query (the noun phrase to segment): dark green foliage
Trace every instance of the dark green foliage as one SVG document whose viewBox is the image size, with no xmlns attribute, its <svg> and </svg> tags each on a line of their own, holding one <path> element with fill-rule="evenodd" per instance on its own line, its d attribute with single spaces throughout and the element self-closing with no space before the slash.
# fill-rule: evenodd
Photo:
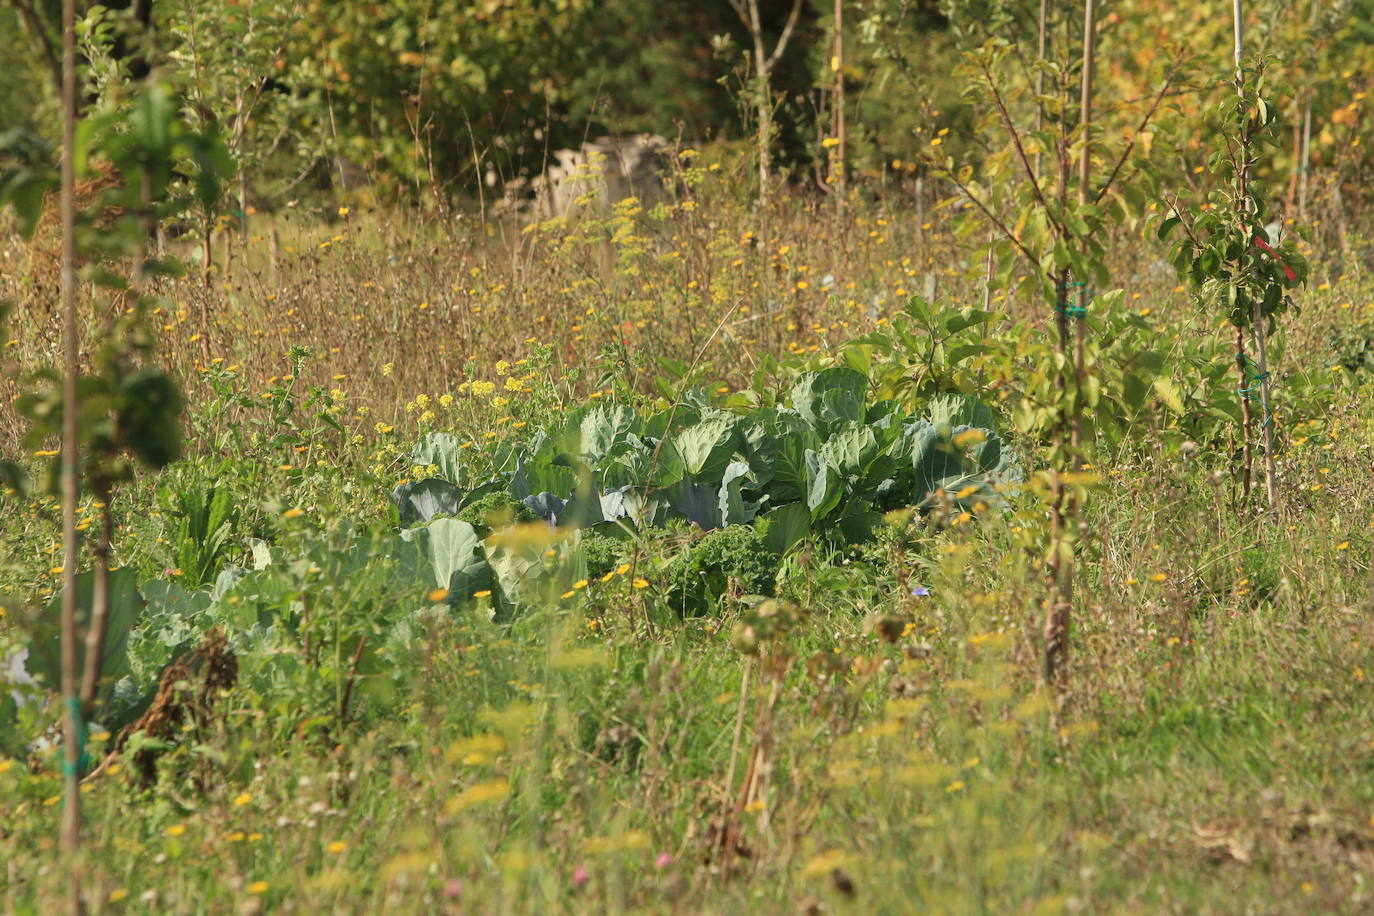
<svg viewBox="0 0 1374 916">
<path fill-rule="evenodd" d="M 295 25 L 287 57 L 295 65 L 279 75 L 303 98 L 329 98 L 329 120 L 352 155 L 360 153 L 381 171 L 406 179 L 425 175 L 425 166 L 468 189 L 477 186 L 488 169 L 503 178 L 537 175 L 549 150 L 579 145 L 586 137 L 616 132 L 652 131 L 665 135 L 709 136 L 731 121 L 731 98 L 717 82 L 722 65 L 705 53 L 708 36 L 738 28 L 738 18 L 726 3 L 654 4 L 617 0 L 589 3 L 520 2 L 481 4 L 463 0 L 401 0 L 385 4 L 315 4 Z M 416 159 L 408 111 L 394 100 L 415 91 L 417 78 L 425 80 L 421 117 L 429 123 L 424 162 Z M 785 17 L 786 10 L 765 14 L 769 21 Z M 342 83 L 327 74 L 346 72 Z"/>
<path fill-rule="evenodd" d="M 590 579 L 602 577 L 624 562 L 624 542 L 600 533 L 587 531 L 582 534 L 580 546 L 586 566 L 586 576 Z"/>
<path fill-rule="evenodd" d="M 771 594 L 778 560 L 813 534 L 841 548 L 869 540 L 881 525 L 883 511 L 914 506 L 923 513 L 952 508 L 973 513 L 1006 506 L 1003 487 L 1021 480 L 1020 463 L 992 429 L 970 424 L 993 423 L 992 411 L 968 395 L 948 395 L 928 401 L 920 413 L 910 414 L 892 399 L 869 403 L 869 377 L 849 366 L 799 373 L 789 392 L 791 405 L 732 412 L 686 394 L 678 407 L 647 418 L 625 405 L 601 404 L 577 410 L 561 425 L 541 431 L 494 465 L 508 469 L 465 493 L 462 441 L 448 433 L 430 433 L 411 451 L 410 461 L 433 469 L 438 476 L 400 486 L 391 494 L 407 537 L 422 531 L 437 516 L 454 514 L 484 538 L 497 529 L 538 518 L 557 528 L 581 529 L 587 578 L 601 577 L 623 560 L 619 542 L 590 530 L 597 526 L 643 531 L 686 524 L 709 533 L 669 575 L 675 608 L 706 611 L 733 578 L 745 592 Z M 499 600 L 515 607 L 539 592 L 544 567 L 530 557 L 486 556 L 499 582 Z"/>
<path fill-rule="evenodd" d="M 237 515 L 228 486 L 216 486 L 208 488 L 192 485 L 172 492 L 165 500 L 164 510 L 177 520 L 175 548 L 176 565 L 181 571 L 183 583 L 192 587 L 211 582 L 226 558 Z"/>
<path fill-rule="evenodd" d="M 493 492 L 481 496 L 462 509 L 456 516 L 459 520 L 467 522 L 483 533 L 494 528 L 498 528 L 513 524 L 533 521 L 538 518 L 529 508 L 502 492 Z"/>
<path fill-rule="evenodd" d="M 50 145 L 40 137 L 19 128 L 12 128 L 0 134 L 0 209 L 7 203 L 13 207 L 20 233 L 30 237 L 36 228 L 45 197 L 56 184 L 57 178 L 53 151 Z"/>
<path fill-rule="evenodd" d="M 727 594 L 773 596 L 781 557 L 770 549 L 751 525 L 732 525 L 709 533 L 695 542 L 669 564 L 664 575 L 670 606 L 686 615 L 709 613 L 718 608 L 721 597 Z"/>
</svg>

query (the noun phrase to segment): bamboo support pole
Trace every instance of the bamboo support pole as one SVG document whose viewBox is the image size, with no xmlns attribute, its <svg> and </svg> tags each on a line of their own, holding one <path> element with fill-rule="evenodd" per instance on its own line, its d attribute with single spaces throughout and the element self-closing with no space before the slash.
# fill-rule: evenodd
<svg viewBox="0 0 1374 916">
<path fill-rule="evenodd" d="M 1266 332 L 1261 302 L 1254 301 L 1252 315 L 1252 332 L 1256 349 L 1256 363 L 1261 399 L 1261 432 L 1264 444 L 1264 465 L 1267 505 L 1270 513 L 1277 510 L 1276 464 L 1274 454 L 1273 419 L 1267 357 Z M 1238 96 L 1244 99 L 1244 46 L 1242 0 L 1232 0 L 1234 48 L 1235 83 Z M 1240 179 L 1243 198 L 1248 201 L 1249 187 L 1249 175 L 1251 152 L 1247 128 L 1242 123 Z M 1258 226 L 1248 226 L 1247 231 L 1253 233 L 1259 231 Z M 1244 358 L 1238 351 L 1238 362 L 1243 366 Z M 1242 388 L 1247 387 L 1242 375 Z"/>
<path fill-rule="evenodd" d="M 80 868 L 81 822 L 79 776 L 83 727 L 78 697 L 77 569 L 79 548 L 76 519 L 79 484 L 79 390 L 80 348 L 76 285 L 75 216 L 75 138 L 77 105 L 75 0 L 62 0 L 62 125 L 63 151 L 60 182 L 61 261 L 60 285 L 64 379 L 60 478 L 61 482 L 63 552 L 61 618 L 61 692 L 65 705 L 63 749 L 64 798 L 60 831 L 61 848 L 66 859 L 69 912 L 81 913 Z"/>
</svg>

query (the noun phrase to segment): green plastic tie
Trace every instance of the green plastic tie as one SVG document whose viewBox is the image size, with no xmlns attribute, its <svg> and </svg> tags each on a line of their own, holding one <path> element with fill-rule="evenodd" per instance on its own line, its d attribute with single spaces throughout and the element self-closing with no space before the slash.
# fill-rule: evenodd
<svg viewBox="0 0 1374 916">
<path fill-rule="evenodd" d="M 1269 370 L 1259 371 L 1259 367 L 1249 356 L 1242 352 L 1237 352 L 1236 356 L 1251 384 L 1236 389 L 1238 394 L 1244 399 L 1260 405 L 1264 418 L 1262 427 L 1271 427 L 1274 423 L 1272 411 L 1262 396 L 1264 382 L 1271 376 Z"/>
<path fill-rule="evenodd" d="M 1056 312 L 1071 318 L 1085 317 L 1087 313 L 1086 307 L 1082 305 L 1071 304 L 1065 288 L 1062 284 L 1059 288 L 1059 301 L 1055 308 Z M 1085 301 L 1090 301 L 1096 294 L 1081 281 L 1073 281 L 1072 286 L 1076 287 L 1085 298 Z"/>
<path fill-rule="evenodd" d="M 75 725 L 76 751 L 74 762 L 64 754 L 63 770 L 64 778 L 70 779 L 79 777 L 81 773 L 88 767 L 90 761 L 86 749 L 88 730 L 81 713 L 79 700 L 75 697 L 69 697 L 66 701 L 68 711 Z"/>
</svg>

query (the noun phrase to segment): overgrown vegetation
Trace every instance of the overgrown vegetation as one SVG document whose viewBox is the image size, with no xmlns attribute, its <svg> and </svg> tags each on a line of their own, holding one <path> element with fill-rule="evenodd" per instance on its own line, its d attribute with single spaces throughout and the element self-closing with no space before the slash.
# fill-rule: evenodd
<svg viewBox="0 0 1374 916">
<path fill-rule="evenodd" d="M 1367 169 L 1345 89 L 1366 77 L 1359 4 L 1298 18 L 1288 7 L 1248 11 L 1256 57 L 1233 61 L 1230 26 L 1209 7 L 1113 7 L 1085 34 L 1083 11 L 998 3 L 707 4 L 688 9 L 617 3 L 364 5 L 203 4 L 183 11 L 89 10 L 80 36 L 86 94 L 75 148 L 81 411 L 68 415 L 54 291 L 61 287 L 57 139 L 30 129 L 0 138 L 4 320 L 0 484 L 0 893 L 16 912 L 135 910 L 837 912 L 1364 912 L 1374 852 L 1368 680 L 1374 669 L 1371 477 L 1374 286 L 1361 266 L 1369 232 L 1352 185 Z M 567 214 L 499 212 L 471 180 L 535 173 L 550 144 L 605 128 L 658 128 L 679 115 L 688 125 L 665 159 L 661 197 L 585 198 Z M 63 417 L 78 416 L 81 491 L 62 544 Z M 25 9 L 36 61 L 53 35 L 46 6 Z M 59 848 L 58 822 L 81 806 L 80 848 Z M 1154 54 L 1184 24 L 1198 56 Z M 362 190 L 336 178 L 361 161 L 377 180 Z M 643 90 L 603 106 L 591 86 Z M 786 49 L 760 74 L 757 47 Z M 84 635 L 75 673 L 62 649 Z"/>
</svg>

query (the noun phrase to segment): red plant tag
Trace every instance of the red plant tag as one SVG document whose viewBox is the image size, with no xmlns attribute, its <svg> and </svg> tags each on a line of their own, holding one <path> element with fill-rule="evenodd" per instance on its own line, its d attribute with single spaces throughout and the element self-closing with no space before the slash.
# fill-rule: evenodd
<svg viewBox="0 0 1374 916">
<path fill-rule="evenodd" d="M 1267 243 L 1257 235 L 1254 238 L 1255 245 L 1271 255 L 1283 268 L 1286 276 L 1289 282 L 1296 282 L 1297 276 L 1293 269 L 1280 259 L 1276 251 Z"/>
</svg>

